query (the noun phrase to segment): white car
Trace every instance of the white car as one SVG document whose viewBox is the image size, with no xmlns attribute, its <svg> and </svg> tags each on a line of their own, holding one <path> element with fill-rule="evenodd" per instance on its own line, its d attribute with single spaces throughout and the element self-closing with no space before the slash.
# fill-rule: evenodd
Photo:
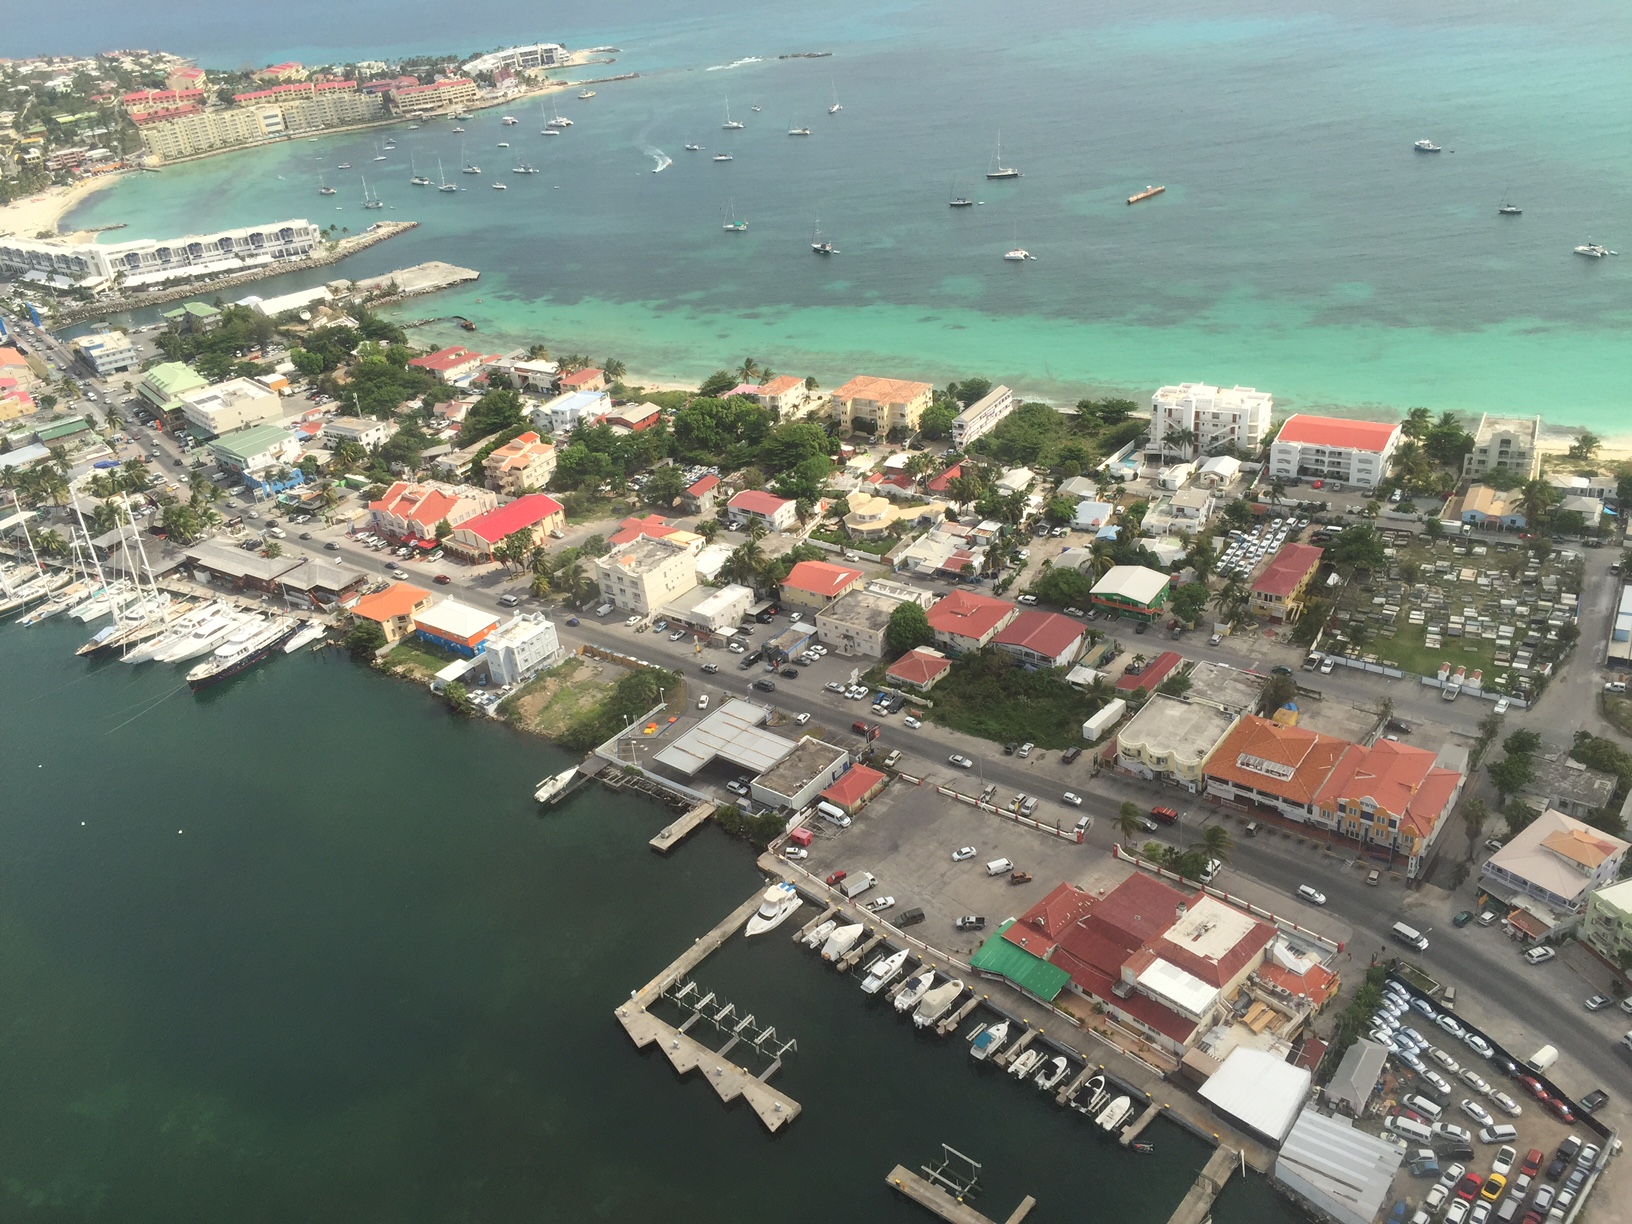
<svg viewBox="0 0 1632 1224">
<path fill-rule="evenodd" d="M 1537 946 L 1525 952 L 1523 958 L 1526 963 L 1533 965 L 1543 963 L 1552 959 L 1556 956 L 1556 950 L 1549 946 Z"/>
<path fill-rule="evenodd" d="M 1421 998 L 1412 998 L 1409 1005 L 1431 1021 L 1437 1022 L 1439 1014 L 1427 1001 Z"/>
<path fill-rule="evenodd" d="M 1468 1200 L 1460 1198 L 1455 1198 L 1448 1209 L 1445 1218 L 1445 1224 L 1465 1224 L 1472 1206 Z"/>
<path fill-rule="evenodd" d="M 697 701 L 697 710 L 708 710 L 711 699 L 709 694 L 702 694 Z"/>
<path fill-rule="evenodd" d="M 1462 1143 L 1471 1147 L 1473 1140 L 1472 1133 L 1465 1128 L 1446 1122 L 1439 1122 L 1432 1125 L 1432 1133 L 1438 1138 Z"/>
<path fill-rule="evenodd" d="M 1498 699 L 1493 708 L 1493 713 L 1499 716 L 1505 714 L 1510 707 L 1510 702 L 1508 698 L 1504 697 Z"/>
<path fill-rule="evenodd" d="M 875 913 L 883 912 L 896 904 L 895 897 L 886 895 L 864 903 L 863 908 Z"/>
<path fill-rule="evenodd" d="M 1432 1214 L 1437 1212 L 1451 1192 L 1450 1186 L 1443 1182 L 1439 1182 L 1429 1189 L 1423 1201 L 1422 1208 Z"/>
<path fill-rule="evenodd" d="M 746 653 L 746 647 L 738 642 L 733 641 L 728 644 L 728 649 L 731 653 L 742 654 Z"/>
<path fill-rule="evenodd" d="M 671 642 L 677 642 L 683 639 L 686 635 L 684 630 L 677 630 L 668 635 Z"/>
<path fill-rule="evenodd" d="M 1498 1151 L 1493 1159 L 1491 1172 L 1506 1177 L 1510 1176 L 1516 1157 L 1516 1149 L 1511 1146 L 1503 1146 Z"/>
<path fill-rule="evenodd" d="M 1493 1049 L 1485 1039 L 1476 1033 L 1470 1032 L 1464 1037 L 1464 1044 L 1487 1060 L 1492 1058 L 1494 1054 Z"/>
<path fill-rule="evenodd" d="M 805 848 L 794 845 L 790 845 L 785 848 L 784 856 L 791 860 L 801 860 L 808 857 L 808 852 Z"/>
<path fill-rule="evenodd" d="M 1504 1092 L 1499 1091 L 1491 1094 L 1492 1101 L 1506 1114 L 1511 1117 L 1518 1117 L 1522 1112 L 1522 1108 L 1512 1097 Z"/>
<path fill-rule="evenodd" d="M 918 729 L 922 726 L 920 720 L 913 716 L 909 715 L 904 717 L 903 722 L 906 727 L 910 729 Z"/>
<path fill-rule="evenodd" d="M 1470 1068 L 1462 1071 L 1460 1077 L 1462 1081 L 1482 1094 L 1488 1095 L 1491 1090 L 1491 1085 Z"/>
<path fill-rule="evenodd" d="M 1327 899 L 1325 895 L 1309 885 L 1300 885 L 1297 889 L 1297 896 L 1317 906 L 1325 906 Z"/>
<path fill-rule="evenodd" d="M 1445 1051 L 1437 1047 L 1431 1047 L 1429 1053 L 1432 1058 L 1448 1071 L 1453 1074 L 1459 1074 L 1462 1066 Z"/>
<path fill-rule="evenodd" d="M 948 761 L 955 766 L 964 769 L 973 769 L 974 763 L 972 759 L 960 754 L 955 753 L 948 756 Z"/>
<path fill-rule="evenodd" d="M 1463 1099 L 1460 1103 L 1460 1107 L 1464 1113 L 1482 1126 L 1492 1125 L 1494 1121 L 1493 1117 L 1483 1105 L 1471 1099 Z"/>
<path fill-rule="evenodd" d="M 811 714 L 808 712 L 801 712 L 794 720 L 796 725 L 802 726 L 808 723 L 811 719 Z"/>
<path fill-rule="evenodd" d="M 1448 1097 L 1452 1091 L 1452 1086 L 1446 1078 L 1431 1068 L 1420 1073 L 1423 1080 L 1430 1085 L 1441 1095 Z"/>
<path fill-rule="evenodd" d="M 1457 1022 L 1453 1016 L 1447 1013 L 1440 1016 L 1437 1023 L 1444 1030 L 1461 1041 L 1467 1036 L 1467 1030 Z"/>
<path fill-rule="evenodd" d="M 640 624 L 642 618 L 638 615 L 633 615 L 625 619 L 625 626 L 632 628 Z"/>
<path fill-rule="evenodd" d="M 1076 807 L 1081 807 L 1083 802 L 1082 797 L 1071 791 L 1065 791 L 1062 796 L 1062 800 L 1067 804 Z"/>
<path fill-rule="evenodd" d="M 975 857 L 977 853 L 976 848 L 971 846 L 965 846 L 953 852 L 951 857 L 953 862 L 959 862 L 966 861 Z"/>
</svg>

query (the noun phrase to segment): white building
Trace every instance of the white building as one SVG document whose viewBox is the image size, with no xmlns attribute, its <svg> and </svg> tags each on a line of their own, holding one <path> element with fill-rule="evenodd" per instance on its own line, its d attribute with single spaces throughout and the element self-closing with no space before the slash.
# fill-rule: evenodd
<svg viewBox="0 0 1632 1224">
<path fill-rule="evenodd" d="M 211 438 L 278 419 L 281 413 L 281 403 L 278 395 L 254 380 L 237 378 L 180 395 L 179 410 L 195 432 Z"/>
<path fill-rule="evenodd" d="M 1384 423 L 1295 414 L 1283 424 L 1271 448 L 1268 478 L 1284 481 L 1300 478 L 1332 480 L 1371 489 L 1387 477 L 1392 459 L 1402 437 L 1399 423 Z"/>
<path fill-rule="evenodd" d="M 138 368 L 141 363 L 140 357 L 126 334 L 120 331 L 111 331 L 82 337 L 74 342 L 79 358 L 98 375 L 102 377 Z"/>
<path fill-rule="evenodd" d="M 673 623 L 710 635 L 732 631 L 740 624 L 756 600 L 751 588 L 736 584 L 729 584 L 716 590 L 698 586 L 660 607 L 661 614 Z"/>
<path fill-rule="evenodd" d="M 667 540 L 641 536 L 628 544 L 614 549 L 596 560 L 599 588 L 603 597 L 622 609 L 645 616 L 697 585 L 694 558 L 689 548 Z"/>
<path fill-rule="evenodd" d="M 590 420 L 611 410 L 611 398 L 607 393 L 600 391 L 573 391 L 560 396 L 532 410 L 529 416 L 534 427 L 557 434 L 570 433 L 581 421 Z"/>
<path fill-rule="evenodd" d="M 367 450 L 385 443 L 399 429 L 395 423 L 374 418 L 338 417 L 325 422 L 321 432 L 324 440 L 331 447 L 343 441 L 353 442 Z"/>
<path fill-rule="evenodd" d="M 224 434 L 208 444 L 213 455 L 223 467 L 241 474 L 252 475 L 268 469 L 293 463 L 300 451 L 299 441 L 286 430 L 278 426 L 262 424 Z"/>
<path fill-rule="evenodd" d="M 567 62 L 568 53 L 563 45 L 550 43 L 539 43 L 530 45 L 507 48 L 482 55 L 464 64 L 462 71 L 467 74 L 488 73 L 503 69 L 518 71 L 559 66 Z"/>
<path fill-rule="evenodd" d="M 961 449 L 990 432 L 1015 409 L 1016 403 L 1012 390 L 1006 386 L 998 385 L 982 398 L 962 411 L 953 421 L 951 437 L 954 447 Z"/>
<path fill-rule="evenodd" d="M 1273 405 L 1272 395 L 1241 386 L 1226 390 L 1206 384 L 1187 383 L 1160 388 L 1152 397 L 1150 431 L 1146 454 L 1153 457 L 1177 456 L 1188 459 L 1231 447 L 1243 452 L 1255 452 L 1268 431 Z M 1194 433 L 1194 443 L 1169 440 L 1169 435 Z"/>
<path fill-rule="evenodd" d="M 1482 414 L 1474 436 L 1474 447 L 1464 458 L 1463 477 L 1478 480 L 1494 470 L 1512 471 L 1525 480 L 1536 479 L 1540 470 L 1540 453 L 1539 442 L 1541 422 L 1539 417 L 1515 418 L 1500 418 Z"/>
<path fill-rule="evenodd" d="M 886 634 L 890 618 L 902 601 L 868 589 L 849 591 L 815 614 L 815 623 L 819 639 L 841 655 L 880 658 L 886 653 Z"/>
<path fill-rule="evenodd" d="M 556 662 L 562 656 L 555 625 L 541 613 L 519 615 L 500 626 L 487 637 L 485 653 L 491 678 L 498 685 L 515 685 Z"/>
<path fill-rule="evenodd" d="M 174 280 L 239 272 L 307 258 L 323 244 L 319 227 L 301 218 L 262 226 L 249 226 L 171 239 L 139 239 L 108 243 L 76 243 L 58 239 L 30 239 L 11 236 L 0 237 L 0 272 L 19 279 L 37 281 L 62 287 L 113 288 L 129 289 Z"/>
</svg>

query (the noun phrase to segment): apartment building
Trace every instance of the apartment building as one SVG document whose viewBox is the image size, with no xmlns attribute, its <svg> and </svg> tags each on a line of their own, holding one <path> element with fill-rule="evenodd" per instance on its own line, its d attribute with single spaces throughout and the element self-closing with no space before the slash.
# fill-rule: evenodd
<svg viewBox="0 0 1632 1224">
<path fill-rule="evenodd" d="M 1149 440 L 1145 454 L 1155 460 L 1170 457 L 1190 459 L 1230 447 L 1243 452 L 1256 451 L 1268 431 L 1273 407 L 1272 395 L 1239 386 L 1227 390 L 1206 384 L 1184 383 L 1160 388 L 1152 397 Z"/>
<path fill-rule="evenodd" d="M 611 551 L 596 560 L 599 587 L 603 597 L 612 601 L 616 607 L 643 616 L 648 615 L 667 602 L 696 586 L 696 560 L 688 548 L 670 541 L 642 536 L 629 544 Z"/>
<path fill-rule="evenodd" d="M 1548 925 L 1548 933 L 1561 934 L 1573 927 L 1588 911 L 1591 894 L 1616 883 L 1629 848 L 1628 842 L 1554 810 L 1547 810 L 1512 838 L 1480 867 L 1480 891 L 1515 908 L 1525 909 Z"/>
<path fill-rule="evenodd" d="M 796 522 L 797 502 L 760 490 L 745 490 L 732 497 L 727 504 L 728 515 L 735 524 L 740 526 L 753 519 L 759 519 L 771 531 L 785 531 Z"/>
<path fill-rule="evenodd" d="M 540 43 L 506 48 L 479 56 L 463 65 L 463 71 L 468 74 L 490 73 L 502 70 L 521 71 L 552 68 L 567 63 L 569 54 L 563 45 L 552 43 Z"/>
<path fill-rule="evenodd" d="M 1016 402 L 1012 389 L 999 385 L 960 413 L 952 424 L 951 443 L 960 450 L 991 431 L 1015 409 Z"/>
<path fill-rule="evenodd" d="M 805 380 L 790 376 L 777 376 L 760 385 L 753 397 L 761 405 L 783 420 L 790 419 L 802 415 L 820 400 L 819 393 L 809 390 Z"/>
<path fill-rule="evenodd" d="M 1300 543 L 1284 543 L 1251 588 L 1252 611 L 1278 621 L 1293 622 L 1301 616 L 1307 591 L 1320 565 L 1323 552 L 1321 548 Z"/>
<path fill-rule="evenodd" d="M 432 353 L 411 359 L 408 366 L 426 371 L 445 384 L 462 386 L 467 384 L 484 366 L 497 360 L 496 357 L 484 355 L 460 346 L 450 346 Z"/>
<path fill-rule="evenodd" d="M 252 477 L 271 468 L 292 463 L 299 454 L 300 444 L 294 436 L 279 426 L 261 424 L 224 434 L 209 443 L 209 449 L 223 467 L 247 477 Z"/>
<path fill-rule="evenodd" d="M 467 78 L 455 78 L 391 90 L 388 96 L 395 111 L 402 116 L 427 115 L 452 111 L 476 103 L 477 91 L 474 82 Z"/>
<path fill-rule="evenodd" d="M 74 243 L 59 239 L 30 239 L 11 236 L 0 237 L 0 271 L 19 277 L 27 277 L 67 288 L 103 289 L 117 282 L 127 289 L 205 275 L 219 275 L 308 258 L 323 243 L 320 228 L 302 218 L 261 226 L 248 226 L 171 239 L 138 239 L 106 243 Z"/>
<path fill-rule="evenodd" d="M 482 463 L 490 484 L 502 493 L 517 496 L 528 490 L 543 489 L 556 469 L 556 453 L 553 444 L 541 440 L 537 433 L 528 431 L 494 450 Z"/>
<path fill-rule="evenodd" d="M 1494 470 L 1503 470 L 1515 473 L 1526 481 L 1539 477 L 1541 455 L 1539 445 L 1541 422 L 1540 416 L 1530 418 L 1503 418 L 1482 414 L 1477 428 L 1474 432 L 1474 446 L 1464 458 L 1463 477 L 1477 479 Z"/>
<path fill-rule="evenodd" d="M 832 393 L 832 417 L 843 427 L 862 430 L 882 437 L 894 428 L 910 432 L 916 431 L 923 411 L 931 405 L 933 390 L 931 384 L 866 376 L 851 379 Z"/>
<path fill-rule="evenodd" d="M 1271 447 L 1269 474 L 1271 479 L 1311 478 L 1337 481 L 1364 489 L 1374 487 L 1386 478 L 1401 437 L 1400 425 L 1295 414 L 1284 423 Z"/>
<path fill-rule="evenodd" d="M 321 432 L 325 443 L 331 447 L 343 442 L 351 442 L 367 450 L 382 445 L 397 432 L 398 427 L 396 423 L 375 418 L 337 417 L 324 422 Z"/>
<path fill-rule="evenodd" d="M 468 520 L 495 508 L 499 500 L 495 493 L 465 485 L 454 486 L 437 482 L 398 481 L 392 485 L 380 499 L 369 503 L 373 529 L 393 538 L 423 540 L 433 547 L 437 540 L 436 531 L 439 524 L 445 521 L 454 529 Z"/>
<path fill-rule="evenodd" d="M 100 377 L 135 369 L 141 364 L 140 356 L 126 334 L 119 330 L 85 336 L 73 341 L 78 358 Z"/>
<path fill-rule="evenodd" d="M 212 438 L 278 419 L 281 414 L 280 397 L 252 379 L 238 378 L 184 393 L 179 398 L 179 414 L 198 436 Z"/>
<path fill-rule="evenodd" d="M 531 613 L 517 616 L 489 634 L 485 642 L 485 654 L 490 677 L 494 683 L 501 685 L 516 685 L 559 660 L 562 653 L 555 626 L 543 613 Z"/>
</svg>

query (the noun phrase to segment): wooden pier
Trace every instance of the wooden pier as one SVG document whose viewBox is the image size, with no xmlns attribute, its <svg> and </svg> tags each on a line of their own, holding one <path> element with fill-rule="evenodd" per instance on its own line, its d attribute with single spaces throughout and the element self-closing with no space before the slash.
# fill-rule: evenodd
<svg viewBox="0 0 1632 1224">
<path fill-rule="evenodd" d="M 616 1010 L 615 1015 L 638 1048 L 656 1043 L 681 1076 L 699 1068 L 724 1103 L 744 1098 L 769 1131 L 775 1132 L 801 1113 L 801 1105 L 734 1062 L 648 1011 L 669 987 L 687 977 L 693 969 L 735 933 L 757 909 L 764 893 L 762 887 L 711 930 Z"/>
<path fill-rule="evenodd" d="M 715 813 L 716 805 L 711 802 L 700 802 L 691 807 L 687 812 L 663 829 L 648 842 L 655 852 L 665 854 L 686 839 L 706 822 Z"/>
<path fill-rule="evenodd" d="M 997 1224 L 992 1219 L 904 1166 L 896 1165 L 889 1174 L 886 1183 L 894 1190 L 951 1224 Z M 1035 1197 L 1027 1195 L 1004 1224 L 1020 1224 L 1035 1206 Z"/>
<path fill-rule="evenodd" d="M 1155 1102 L 1151 1102 L 1136 1120 L 1124 1128 L 1119 1139 L 1120 1146 L 1127 1147 L 1132 1144 L 1161 1111 L 1161 1107 Z"/>
<path fill-rule="evenodd" d="M 1240 1161 L 1241 1153 L 1221 1144 L 1215 1151 L 1183 1200 L 1170 1218 L 1169 1224 L 1203 1224 L 1209 1217 L 1213 1204 Z"/>
</svg>

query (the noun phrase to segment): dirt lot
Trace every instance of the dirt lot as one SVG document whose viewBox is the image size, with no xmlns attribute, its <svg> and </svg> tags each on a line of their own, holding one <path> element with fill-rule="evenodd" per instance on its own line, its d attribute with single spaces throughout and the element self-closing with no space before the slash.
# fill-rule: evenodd
<svg viewBox="0 0 1632 1224">
<path fill-rule="evenodd" d="M 548 737 L 556 736 L 581 714 L 593 709 L 606 698 L 623 674 L 623 669 L 604 661 L 582 656 L 572 658 L 526 684 L 502 703 L 501 714 L 523 729 Z"/>
</svg>

